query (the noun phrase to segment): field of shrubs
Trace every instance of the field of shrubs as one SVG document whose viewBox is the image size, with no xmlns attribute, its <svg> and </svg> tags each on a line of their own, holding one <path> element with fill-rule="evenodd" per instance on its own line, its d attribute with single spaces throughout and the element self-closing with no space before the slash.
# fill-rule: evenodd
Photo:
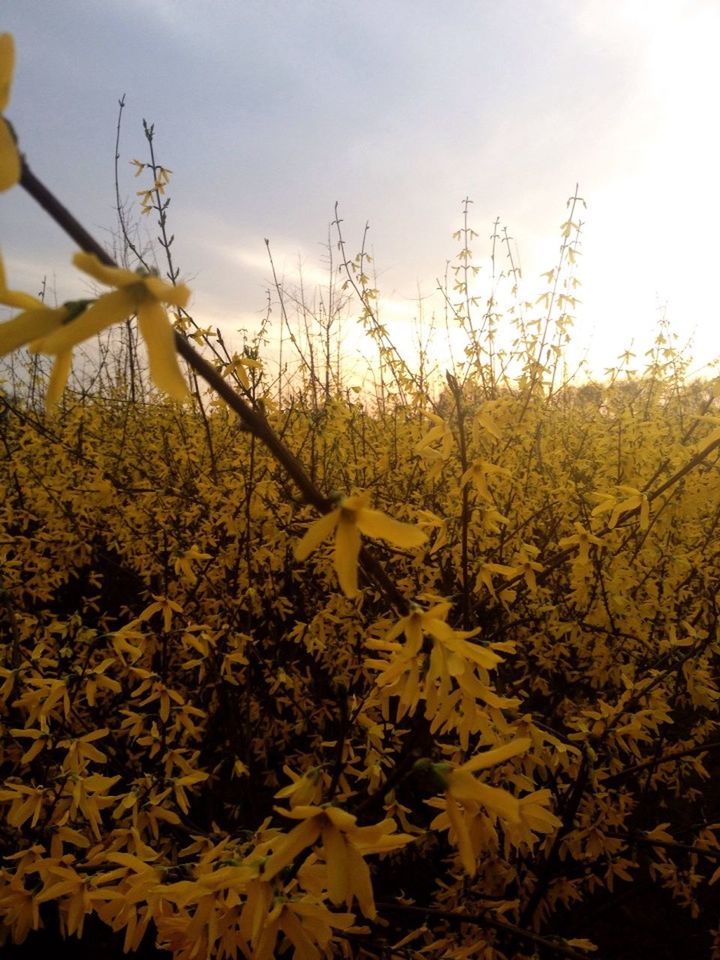
<svg viewBox="0 0 720 960">
<path fill-rule="evenodd" d="M 578 196 L 571 198 L 557 262 L 540 297 L 501 316 L 490 298 L 471 297 L 472 257 L 466 207 L 446 301 L 466 340 L 462 361 L 439 377 L 407 362 L 381 321 L 365 252 L 351 258 L 338 235 L 344 305 L 375 344 L 379 356 L 375 390 L 350 391 L 329 340 L 330 317 L 287 335 L 297 372 L 280 383 L 258 340 L 237 348 L 194 322 L 171 258 L 165 276 L 144 269 L 140 252 L 126 244 L 131 269 L 119 269 L 46 190 L 17 152 L 11 127 L 0 118 L 0 189 L 25 189 L 79 244 L 75 264 L 111 291 L 53 308 L 0 275 L 0 302 L 11 309 L 0 331 L 0 673 L 0 941 L 11 958 L 70 939 L 72 956 L 170 955 L 177 960 L 344 957 L 368 960 L 529 960 L 536 957 L 719 957 L 720 806 L 717 788 L 720 524 L 718 380 L 691 381 L 667 328 L 635 372 L 623 360 L 602 382 L 572 381 L 564 373 L 579 252 Z M 142 205 L 165 229 L 167 172 L 152 155 L 137 171 L 151 179 Z M 2 74 L 12 72 L 12 40 L 1 37 Z M 512 346 L 502 350 L 494 338 L 503 323 L 515 331 Z M 89 348 L 67 390 L 73 347 Z M 516 278 L 511 259 L 503 269 L 510 288 Z"/>
</svg>

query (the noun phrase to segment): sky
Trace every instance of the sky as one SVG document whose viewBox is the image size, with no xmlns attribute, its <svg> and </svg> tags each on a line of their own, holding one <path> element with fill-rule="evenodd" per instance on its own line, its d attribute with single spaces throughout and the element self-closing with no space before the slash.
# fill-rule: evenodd
<svg viewBox="0 0 720 960">
<path fill-rule="evenodd" d="M 715 0 L 405 0 L 66 0 L 3 0 L 0 29 L 15 36 L 17 64 L 8 113 L 31 169 L 97 238 L 111 247 L 117 234 L 114 163 L 118 100 L 125 95 L 119 161 L 121 197 L 129 204 L 144 183 L 133 178 L 132 159 L 148 159 L 141 121 L 154 122 L 156 159 L 172 170 L 168 215 L 177 266 L 193 291 L 191 311 L 202 327 L 219 325 L 230 342 L 242 328 L 254 331 L 265 312 L 272 278 L 265 238 L 268 242 L 290 307 L 301 276 L 309 305 L 329 286 L 328 237 L 337 202 L 349 254 L 359 252 L 366 222 L 382 317 L 397 341 L 410 351 L 421 316 L 423 331 L 437 327 L 433 355 L 444 365 L 448 348 L 437 284 L 459 247 L 452 235 L 462 223 L 462 199 L 469 197 L 474 257 L 481 267 L 474 291 L 482 299 L 493 291 L 490 236 L 499 217 L 524 276 L 522 296 L 533 300 L 547 287 L 540 274 L 556 265 L 568 198 L 577 190 L 585 202 L 572 351 L 598 377 L 630 348 L 640 369 L 661 317 L 668 320 L 700 376 L 720 353 L 720 307 L 717 294 L 720 209 L 720 126 L 717 122 L 717 93 L 720 88 L 720 4 Z M 11 287 L 36 291 L 44 278 L 58 301 L 83 295 L 83 281 L 68 264 L 75 247 L 19 187 L 1 196 L 2 250 Z M 357 322 L 360 306 L 350 301 L 343 327 L 345 353 L 371 355 Z M 136 212 L 130 216 L 145 238 L 155 237 L 155 226 Z M 281 319 L 273 296 L 269 332 L 275 338 Z"/>
</svg>

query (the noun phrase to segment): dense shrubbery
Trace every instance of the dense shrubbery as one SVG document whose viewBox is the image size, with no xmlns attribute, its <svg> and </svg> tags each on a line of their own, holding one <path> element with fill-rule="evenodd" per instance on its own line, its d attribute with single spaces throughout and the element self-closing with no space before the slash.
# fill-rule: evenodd
<svg viewBox="0 0 720 960">
<path fill-rule="evenodd" d="M 92 914 L 118 933 L 126 950 L 152 940 L 179 957 L 345 957 L 492 958 L 584 955 L 603 934 L 595 916 L 627 893 L 663 888 L 696 921 L 704 954 L 711 952 L 712 900 L 720 850 L 717 798 L 709 778 L 718 745 L 717 602 L 720 502 L 715 383 L 685 383 L 680 359 L 661 335 L 644 373 L 631 378 L 616 370 L 606 384 L 573 387 L 559 378 L 572 295 L 566 270 L 575 250 L 571 215 L 540 320 L 521 323 L 512 358 L 487 350 L 490 315 L 473 327 L 466 224 L 452 308 L 468 334 L 466 362 L 435 391 L 405 364 L 378 321 L 362 255 L 344 265 L 384 364 L 383 391 L 351 400 L 336 377 L 316 377 L 314 362 L 279 398 L 254 350 L 229 355 L 214 341 L 209 376 L 226 383 L 225 400 L 163 401 L 143 384 L 132 338 L 101 364 L 92 390 L 68 391 L 49 414 L 34 401 L 39 367 L 7 369 L 0 421 L 0 812 L 0 938 L 20 943 L 42 924 L 79 937 Z M 70 341 L 89 305 L 52 317 L 1 290 L 6 302 L 58 327 Z"/>
</svg>

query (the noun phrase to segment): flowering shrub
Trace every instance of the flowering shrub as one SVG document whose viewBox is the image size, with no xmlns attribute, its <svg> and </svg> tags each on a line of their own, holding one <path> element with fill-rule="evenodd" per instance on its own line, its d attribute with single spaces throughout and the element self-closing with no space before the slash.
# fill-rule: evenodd
<svg viewBox="0 0 720 960">
<path fill-rule="evenodd" d="M 522 372 L 512 382 L 473 339 L 464 371 L 434 401 L 379 328 L 361 258 L 345 265 L 395 384 L 395 395 L 374 405 L 330 390 L 277 399 L 264 385 L 262 362 L 247 353 L 203 360 L 186 335 L 187 287 L 118 268 L 67 215 L 59 221 L 85 249 L 74 262 L 114 291 L 53 309 L 0 281 L 0 301 L 18 311 L 0 327 L 0 352 L 23 346 L 55 356 L 46 414 L 19 391 L 2 396 L 0 499 L 0 940 L 21 943 L 44 924 L 82 938 L 89 915 L 116 931 L 128 952 L 151 940 L 181 960 L 196 958 L 346 957 L 481 958 L 584 956 L 594 948 L 577 907 L 607 902 L 630 883 L 656 884 L 699 919 L 720 873 L 720 826 L 707 785 L 718 744 L 717 611 L 720 428 L 714 414 L 717 384 L 687 385 L 662 342 L 645 376 L 590 389 L 554 385 L 555 367 L 543 366 L 548 330 L 526 331 Z M 103 390 L 64 393 L 73 346 L 131 315 L 139 319 L 154 383 L 165 393 L 132 398 L 119 376 Z M 49 209 L 46 193 L 19 156 L 10 126 L 0 119 L 0 187 L 22 186 Z M 190 400 L 173 348 L 215 392 Z M 0 37 L 0 108 L 7 106 L 14 45 Z M 568 221 L 562 254 L 572 260 Z M 163 304 L 178 311 L 174 332 Z"/>
</svg>

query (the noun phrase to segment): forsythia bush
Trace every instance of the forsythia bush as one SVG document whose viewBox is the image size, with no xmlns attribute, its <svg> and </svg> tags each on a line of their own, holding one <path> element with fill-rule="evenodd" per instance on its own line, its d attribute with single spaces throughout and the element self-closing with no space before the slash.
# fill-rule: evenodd
<svg viewBox="0 0 720 960">
<path fill-rule="evenodd" d="M 0 941 L 19 943 L 44 925 L 81 938 L 90 915 L 118 933 L 127 952 L 150 940 L 179 958 L 394 957 L 453 960 L 585 955 L 594 948 L 583 922 L 631 883 L 661 887 L 695 919 L 702 919 L 720 869 L 720 820 L 709 777 L 718 748 L 718 582 L 720 502 L 718 384 L 687 384 L 672 349 L 660 339 L 644 375 L 581 388 L 554 384 L 570 292 L 554 292 L 558 350 L 541 322 L 524 326 L 519 374 L 512 380 L 471 336 L 463 372 L 433 398 L 400 358 L 377 320 L 361 257 L 346 266 L 395 387 L 377 403 L 299 387 L 278 402 L 251 351 L 203 361 L 190 344 L 208 337 L 187 331 L 188 288 L 114 266 L 65 212 L 56 213 L 20 155 L 9 123 L 0 119 L 0 188 L 23 184 L 84 248 L 74 262 L 110 291 L 51 309 L 0 275 L 0 301 L 15 311 L 0 327 L 0 353 L 22 347 L 54 357 L 45 413 L 28 396 L 28 372 L 0 397 Z M 102 380 L 102 389 L 63 393 L 75 345 L 133 316 L 147 345 L 150 376 L 166 397 L 132 390 L 121 375 Z M 14 44 L 0 37 L 0 109 L 8 104 Z M 175 347 L 216 392 L 190 399 Z M 456 275 L 462 315 L 470 328 L 466 243 Z M 566 267 L 575 254 L 567 223 L 563 246 Z M 161 210 L 164 179 L 152 186 Z M 175 331 L 164 305 L 178 312 Z"/>
</svg>

